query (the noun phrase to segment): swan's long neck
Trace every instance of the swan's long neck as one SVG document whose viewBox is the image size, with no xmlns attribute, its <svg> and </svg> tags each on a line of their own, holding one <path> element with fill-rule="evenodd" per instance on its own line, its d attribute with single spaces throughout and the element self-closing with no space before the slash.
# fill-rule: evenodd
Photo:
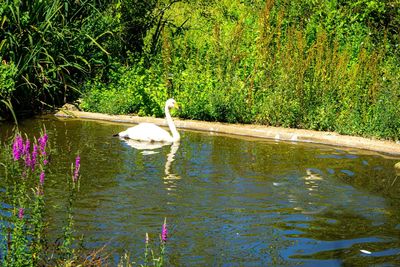
<svg viewBox="0 0 400 267">
<path fill-rule="evenodd" d="M 166 120 L 170 130 L 172 134 L 172 142 L 176 142 L 180 140 L 180 135 L 177 130 L 175 125 L 170 114 L 169 108 L 166 106 L 165 105 L 165 110 Z"/>
</svg>

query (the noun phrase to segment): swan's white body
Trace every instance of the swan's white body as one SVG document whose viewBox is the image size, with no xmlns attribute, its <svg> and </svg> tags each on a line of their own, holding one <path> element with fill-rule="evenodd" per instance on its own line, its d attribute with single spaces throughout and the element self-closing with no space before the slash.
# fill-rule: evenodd
<svg viewBox="0 0 400 267">
<path fill-rule="evenodd" d="M 174 99 L 167 99 L 165 106 L 165 112 L 167 123 L 172 134 L 171 135 L 165 130 L 154 124 L 150 123 L 141 123 L 136 126 L 129 128 L 125 131 L 119 133 L 118 135 L 123 138 L 128 138 L 134 140 L 148 142 L 161 142 L 172 143 L 180 141 L 180 136 L 176 128 L 169 111 L 170 108 L 178 108 L 178 107 Z"/>
</svg>

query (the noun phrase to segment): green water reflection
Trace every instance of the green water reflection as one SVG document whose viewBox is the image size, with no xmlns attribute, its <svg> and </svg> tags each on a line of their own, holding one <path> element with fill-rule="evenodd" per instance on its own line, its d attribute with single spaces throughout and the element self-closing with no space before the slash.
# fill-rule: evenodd
<svg viewBox="0 0 400 267">
<path fill-rule="evenodd" d="M 151 238 L 157 239 L 165 216 L 171 228 L 168 248 L 169 266 L 291 266 L 299 264 L 306 266 L 373 265 L 392 266 L 400 264 L 400 177 L 396 176 L 393 165 L 399 160 L 372 153 L 311 144 L 278 142 L 183 131 L 179 146 L 166 146 L 153 150 L 139 150 L 111 135 L 126 128 L 126 125 L 48 117 L 22 122 L 21 129 L 31 135 L 37 135 L 42 127 L 46 127 L 52 149 L 50 173 L 46 177 L 46 200 L 48 204 L 47 214 L 51 226 L 49 230 L 56 236 L 65 220 L 64 208 L 67 200 L 66 184 L 75 156 L 79 153 L 81 157 L 81 191 L 74 210 L 75 225 L 78 235 L 85 235 L 87 248 L 99 248 L 105 245 L 116 261 L 125 250 L 129 250 L 135 256 L 143 256 L 145 232 L 149 232 Z M 3 138 L 11 133 L 9 126 L 2 124 L 1 131 Z M 367 255 L 359 250 L 366 250 L 373 253 Z"/>
</svg>

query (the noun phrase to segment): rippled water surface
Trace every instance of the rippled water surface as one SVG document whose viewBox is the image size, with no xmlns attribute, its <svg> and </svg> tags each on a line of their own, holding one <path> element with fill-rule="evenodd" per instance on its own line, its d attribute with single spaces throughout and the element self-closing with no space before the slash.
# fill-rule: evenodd
<svg viewBox="0 0 400 267">
<path fill-rule="evenodd" d="M 46 197 L 50 227 L 55 236 L 65 221 L 65 205 L 67 200 L 66 183 L 77 152 L 81 155 L 81 183 L 80 194 L 74 209 L 76 235 L 85 235 L 87 247 L 93 249 L 105 246 L 117 264 L 118 257 L 128 250 L 134 257 L 142 257 L 144 249 L 144 236 L 147 231 L 152 239 L 157 239 L 163 220 L 167 218 L 170 236 L 167 249 L 169 266 L 328 266 L 355 265 L 400 266 L 400 177 L 396 176 L 393 165 L 400 160 L 373 153 L 319 145 L 270 141 L 187 131 L 181 131 L 182 140 L 178 146 L 166 146 L 153 150 L 139 150 L 111 135 L 124 129 L 127 125 L 91 121 L 42 118 L 23 122 L 20 128 L 31 136 L 38 135 L 40 128 L 46 127 L 52 149 L 51 171 L 46 178 Z M 10 133 L 10 128 L 2 124 L 1 131 L 3 137 Z"/>
</svg>

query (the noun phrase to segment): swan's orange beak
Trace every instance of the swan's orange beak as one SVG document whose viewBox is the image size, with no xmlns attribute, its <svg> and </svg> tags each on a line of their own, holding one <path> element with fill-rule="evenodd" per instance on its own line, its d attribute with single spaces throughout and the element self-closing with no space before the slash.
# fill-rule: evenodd
<svg viewBox="0 0 400 267">
<path fill-rule="evenodd" d="M 181 108 L 179 106 L 175 101 L 174 108 L 179 110 Z"/>
</svg>

